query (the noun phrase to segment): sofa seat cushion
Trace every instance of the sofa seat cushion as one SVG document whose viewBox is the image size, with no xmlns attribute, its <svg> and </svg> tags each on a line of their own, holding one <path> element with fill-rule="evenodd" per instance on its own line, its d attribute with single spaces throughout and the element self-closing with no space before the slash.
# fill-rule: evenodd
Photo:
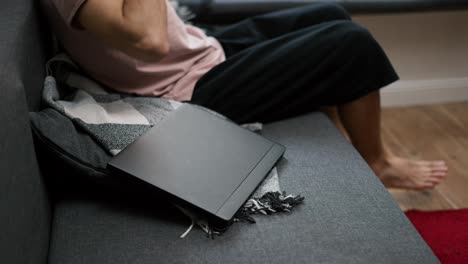
<svg viewBox="0 0 468 264">
<path fill-rule="evenodd" d="M 184 239 L 178 238 L 191 223 L 178 211 L 165 206 L 161 201 L 135 196 L 131 198 L 100 191 L 65 195 L 55 205 L 49 263 L 58 263 L 253 263 L 437 263 L 438 261 L 398 207 L 384 187 L 362 159 L 325 116 L 319 113 L 308 115 L 267 125 L 263 132 L 265 136 L 284 144 L 287 148 L 284 158 L 278 164 L 281 186 L 289 192 L 303 194 L 306 198 L 305 203 L 288 215 L 281 214 L 257 217 L 257 224 L 236 223 L 222 236 L 209 240 L 201 230 L 195 229 Z"/>
</svg>

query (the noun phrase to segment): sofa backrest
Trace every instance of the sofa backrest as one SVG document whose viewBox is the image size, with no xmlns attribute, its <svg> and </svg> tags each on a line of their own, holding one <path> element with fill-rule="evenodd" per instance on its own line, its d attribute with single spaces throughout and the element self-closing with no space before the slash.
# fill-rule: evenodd
<svg viewBox="0 0 468 264">
<path fill-rule="evenodd" d="M 323 2 L 339 4 L 352 14 L 381 13 L 410 12 L 435 11 L 442 10 L 456 10 L 468 8 L 468 0 L 179 0 L 179 4 L 187 6 L 194 12 L 196 22 L 207 24 L 211 23 L 222 24 L 233 22 L 248 17 L 264 13 L 271 12 L 287 8 L 297 7 L 307 5 L 314 2 Z"/>
<path fill-rule="evenodd" d="M 45 54 L 43 48 L 43 34 L 38 17 L 38 0 L 0 0 L 0 7 L 0 230 L 0 263 L 47 263 L 51 217 L 51 211 L 45 186 L 38 169 L 28 117 L 28 111 L 39 108 L 41 90 L 44 74 L 44 66 Z"/>
</svg>

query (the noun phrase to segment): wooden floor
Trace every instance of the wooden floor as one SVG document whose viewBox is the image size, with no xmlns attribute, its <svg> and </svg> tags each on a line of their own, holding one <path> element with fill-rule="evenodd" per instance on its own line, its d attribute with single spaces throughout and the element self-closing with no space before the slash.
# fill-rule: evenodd
<svg viewBox="0 0 468 264">
<path fill-rule="evenodd" d="M 387 108 L 382 111 L 382 134 L 385 147 L 393 154 L 422 159 L 442 159 L 448 162 L 449 172 L 447 180 L 433 190 L 424 192 L 392 190 L 390 191 L 403 210 L 414 209 L 432 210 L 458 208 L 468 208 L 468 102 L 460 103 L 394 108 Z"/>
</svg>

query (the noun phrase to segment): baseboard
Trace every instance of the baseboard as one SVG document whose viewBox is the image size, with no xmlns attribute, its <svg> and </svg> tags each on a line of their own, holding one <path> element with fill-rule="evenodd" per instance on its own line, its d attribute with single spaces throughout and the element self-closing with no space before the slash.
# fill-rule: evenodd
<svg viewBox="0 0 468 264">
<path fill-rule="evenodd" d="M 399 81 L 381 90 L 382 105 L 383 107 L 400 106 L 419 105 L 426 104 L 443 103 L 461 101 L 468 101 L 468 78 L 452 78 L 454 79 L 431 80 L 405 80 Z"/>
</svg>

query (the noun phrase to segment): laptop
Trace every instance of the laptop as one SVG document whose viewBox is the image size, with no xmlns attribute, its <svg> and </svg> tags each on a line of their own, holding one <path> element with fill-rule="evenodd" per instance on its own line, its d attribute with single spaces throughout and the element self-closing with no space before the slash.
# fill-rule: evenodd
<svg viewBox="0 0 468 264">
<path fill-rule="evenodd" d="M 285 151 L 284 147 L 248 130 L 198 107 L 188 104 L 184 104 L 155 126 L 124 149 L 109 162 L 107 167 L 112 171 L 133 176 L 148 183 L 182 204 L 191 206 L 220 221 L 229 221 L 255 190 Z"/>
</svg>

